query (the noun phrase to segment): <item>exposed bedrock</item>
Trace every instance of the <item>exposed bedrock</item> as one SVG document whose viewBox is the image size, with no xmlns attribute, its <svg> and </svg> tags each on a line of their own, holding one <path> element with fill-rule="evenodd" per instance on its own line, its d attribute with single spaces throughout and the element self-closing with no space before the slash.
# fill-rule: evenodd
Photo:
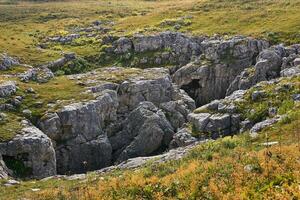
<svg viewBox="0 0 300 200">
<path fill-rule="evenodd" d="M 40 123 L 40 127 L 51 139 L 55 141 L 55 145 L 57 161 L 57 169 L 58 173 L 78 173 L 90 170 L 98 169 L 110 165 L 112 148 L 109 142 L 105 131 L 104 130 L 107 124 L 116 119 L 116 113 L 118 104 L 116 91 L 106 91 L 95 100 L 89 101 L 85 103 L 77 103 L 66 106 L 56 113 L 47 114 Z"/>
<path fill-rule="evenodd" d="M 282 76 L 291 76 L 294 74 L 299 73 L 299 68 L 297 63 L 297 59 L 299 55 L 298 45 L 294 45 L 290 47 L 285 47 L 281 45 L 277 45 L 272 47 L 268 49 L 263 50 L 259 55 L 256 60 L 256 64 L 252 67 L 244 69 L 239 75 L 237 75 L 228 88 L 226 94 L 228 95 L 232 93 L 233 91 L 241 89 L 244 90 L 249 88 L 259 82 L 264 81 L 270 80 Z"/>
<path fill-rule="evenodd" d="M 110 140 L 113 146 L 113 150 L 115 150 L 115 156 L 117 161 L 123 161 L 134 157 L 150 155 L 156 152 L 161 148 L 166 148 L 170 142 L 173 136 L 174 132 L 173 128 L 170 124 L 161 110 L 156 107 L 153 103 L 149 102 L 141 102 L 137 108 L 130 113 L 125 123 L 125 126 L 122 131 L 111 137 Z"/>
<path fill-rule="evenodd" d="M 268 47 L 268 43 L 264 41 L 256 40 L 249 38 L 237 37 L 226 41 L 218 40 L 208 40 L 201 43 L 203 50 L 203 54 L 195 61 L 184 66 L 174 73 L 173 77 L 173 81 L 188 93 L 196 102 L 198 106 L 205 104 L 215 99 L 225 98 L 226 90 L 237 75 L 254 63 L 256 57 L 264 48 Z"/>
<path fill-rule="evenodd" d="M 77 103 L 66 106 L 54 113 L 48 113 L 40 121 L 39 126 L 43 132 L 49 136 L 53 141 L 55 147 L 57 160 L 57 171 L 62 174 L 71 173 L 78 173 L 98 169 L 109 166 L 115 161 L 119 162 L 134 157 L 151 155 L 156 154 L 168 148 L 170 142 L 177 129 L 187 122 L 187 115 L 195 109 L 195 102 L 184 91 L 179 89 L 173 84 L 170 76 L 168 70 L 155 68 L 144 70 L 149 77 L 144 77 L 140 75 L 124 81 L 118 84 L 105 82 L 94 83 L 95 86 L 88 86 L 89 90 L 99 97 L 94 100 L 90 100 L 84 103 Z M 108 72 L 113 69 L 107 68 Z M 124 70 L 121 67 L 117 70 Z M 87 78 L 87 82 L 92 81 Z"/>
<path fill-rule="evenodd" d="M 140 58 L 136 64 L 153 65 L 157 65 L 174 64 L 182 65 L 186 64 L 192 60 L 194 56 L 200 55 L 202 50 L 200 44 L 206 37 L 193 37 L 185 35 L 181 33 L 173 32 L 163 32 L 156 35 L 147 36 L 141 35 L 136 35 L 132 37 L 122 37 L 117 40 L 113 42 L 112 47 L 108 52 L 119 56 L 126 55 L 130 57 L 133 54 L 137 54 Z M 146 57 L 148 52 L 157 52 L 150 57 Z"/>
<path fill-rule="evenodd" d="M 42 132 L 34 126 L 27 126 L 22 129 L 18 135 L 17 135 L 11 140 L 7 142 L 0 143 L 0 157 L 3 157 L 0 160 L 0 176 L 6 177 L 7 175 L 15 177 L 21 177 L 36 178 L 38 179 L 54 175 L 56 174 L 56 161 L 55 152 L 51 140 Z"/>
<path fill-rule="evenodd" d="M 57 101 L 56 110 L 49 108 L 48 112 L 38 121 L 37 128 L 30 126 L 23 130 L 11 141 L 0 144 L 0 177 L 13 176 L 15 171 L 7 164 L 10 160 L 22 162 L 28 171 L 28 177 L 39 178 L 56 174 L 68 174 L 79 173 L 104 168 L 131 158 L 142 156 L 153 156 L 170 149 L 188 145 L 202 139 L 213 138 L 237 133 L 241 130 L 249 129 L 259 122 L 243 119 L 236 105 L 236 101 L 244 101 L 245 90 L 263 81 L 267 81 L 280 77 L 290 77 L 300 74 L 300 49 L 298 44 L 290 47 L 277 46 L 269 47 L 268 42 L 244 37 L 236 37 L 226 40 L 218 38 L 212 39 L 186 36 L 180 33 L 165 32 L 154 36 L 135 36 L 131 38 L 121 38 L 113 43 L 111 53 L 121 56 L 127 53 L 145 53 L 155 51 L 164 52 L 168 48 L 168 59 L 175 59 L 176 67 L 171 70 L 166 68 L 154 68 L 144 69 L 113 67 L 99 69 L 86 73 L 66 76 L 86 88 L 86 93 L 90 94 L 90 98 L 79 100 Z M 17 91 L 17 86 L 12 82 L 0 84 L 0 98 L 9 97 Z M 258 99 L 263 94 L 263 90 L 251 93 L 251 100 Z M 256 126 L 255 130 L 259 130 L 270 123 L 267 121 Z M 298 92 L 292 97 L 298 100 Z M 28 76 L 29 81 L 35 76 Z M 193 135 L 194 130 L 200 135 Z M 164 54 L 157 55 L 162 59 Z M 276 84 L 271 81 L 267 84 Z M 270 108 L 270 112 L 275 111 Z"/>
</svg>

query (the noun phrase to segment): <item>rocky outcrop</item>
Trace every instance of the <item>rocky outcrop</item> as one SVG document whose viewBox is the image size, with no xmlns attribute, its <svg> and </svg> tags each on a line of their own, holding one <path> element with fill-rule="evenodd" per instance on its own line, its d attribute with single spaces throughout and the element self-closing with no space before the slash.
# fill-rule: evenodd
<svg viewBox="0 0 300 200">
<path fill-rule="evenodd" d="M 56 161 L 55 152 L 51 140 L 43 133 L 37 128 L 32 126 L 24 127 L 20 132 L 20 134 L 16 135 L 13 139 L 7 142 L 0 143 L 0 155 L 2 155 L 3 161 L 13 174 L 8 175 L 14 176 L 36 178 L 38 179 L 57 174 L 56 173 Z"/>
<path fill-rule="evenodd" d="M 20 80 L 24 82 L 35 81 L 39 83 L 45 83 L 52 79 L 54 76 L 54 75 L 51 70 L 46 67 L 42 67 L 40 68 L 33 68 L 29 69 L 25 72 L 19 75 Z"/>
<path fill-rule="evenodd" d="M 123 161 L 134 157 L 150 155 L 164 146 L 166 147 L 170 142 L 174 134 L 172 126 L 170 125 L 163 112 L 156 107 L 153 103 L 149 102 L 141 102 L 137 108 L 130 113 L 126 121 L 126 128 L 112 137 L 110 139 L 113 149 L 113 150 L 117 150 L 116 153 L 117 161 Z"/>
<path fill-rule="evenodd" d="M 42 131 L 46 134 L 54 141 L 56 152 L 58 173 L 76 173 L 103 168 L 116 161 L 119 162 L 137 156 L 146 156 L 156 154 L 168 148 L 170 142 L 173 138 L 173 133 L 187 121 L 187 116 L 195 107 L 194 100 L 189 97 L 184 91 L 179 89 L 173 84 L 167 69 L 159 68 L 140 70 L 136 70 L 132 69 L 127 71 L 123 68 L 109 68 L 99 71 L 95 71 L 90 73 L 70 76 L 73 79 L 78 78 L 82 85 L 86 85 L 87 91 L 92 93 L 96 96 L 98 96 L 96 100 L 91 100 L 84 103 L 77 103 L 66 106 L 54 113 L 49 113 L 42 118 L 39 125 Z M 98 77 L 109 71 L 109 75 L 104 75 L 105 78 L 114 73 L 113 77 L 125 76 L 123 81 L 117 79 L 117 83 L 113 82 L 103 81 Z M 87 152 L 79 157 L 75 155 L 81 152 Z"/>
<path fill-rule="evenodd" d="M 0 54 L 0 71 L 2 70 L 6 70 L 10 69 L 13 65 L 17 65 L 19 64 L 18 60 L 17 60 L 14 58 L 10 57 L 6 54 Z"/>
<path fill-rule="evenodd" d="M 62 67 L 70 61 L 76 59 L 76 57 L 75 53 L 67 53 L 61 58 L 59 58 L 59 59 L 48 63 L 44 65 L 42 65 L 42 68 L 47 68 L 53 71 L 56 71 Z"/>
<path fill-rule="evenodd" d="M 151 160 L 153 165 L 160 163 L 166 162 L 172 160 L 177 160 L 182 158 L 188 154 L 192 148 L 194 148 L 200 142 L 196 142 L 187 146 L 181 147 L 174 149 L 172 149 L 165 153 L 159 155 L 143 157 L 138 157 L 129 159 L 120 163 L 116 165 L 99 170 L 96 171 L 96 173 L 103 173 L 111 171 L 118 169 L 134 169 L 142 166 L 150 162 Z"/>
<path fill-rule="evenodd" d="M 204 37 L 193 37 L 187 36 L 181 33 L 173 32 L 164 32 L 159 34 L 150 36 L 138 35 L 133 36 L 132 38 L 122 37 L 117 40 L 112 44 L 112 48 L 108 49 L 109 52 L 115 54 L 119 56 L 124 56 L 129 58 L 135 55 L 139 55 L 137 62 L 132 64 L 154 65 L 177 64 L 181 65 L 186 64 L 193 59 L 194 56 L 200 55 L 201 51 L 200 42 L 204 40 Z M 153 53 L 154 52 L 153 56 L 147 56 L 147 52 Z"/>
<path fill-rule="evenodd" d="M 220 99 L 225 97 L 226 91 L 230 84 L 240 72 L 252 65 L 256 57 L 260 51 L 268 46 L 267 42 L 252 39 L 250 38 L 237 37 L 227 41 L 220 40 L 214 41 L 208 40 L 201 43 L 203 50 L 203 54 L 197 61 L 187 64 L 175 72 L 173 76 L 173 81 L 188 93 L 196 102 L 198 106 L 205 104 L 215 99 Z"/>
<path fill-rule="evenodd" d="M 64 107 L 59 111 L 55 113 L 49 114 L 38 124 L 44 132 L 46 134 L 56 143 L 57 169 L 59 173 L 79 173 L 85 171 L 98 169 L 110 165 L 111 159 L 111 152 L 112 150 L 105 131 L 104 130 L 107 125 L 112 121 L 116 120 L 116 113 L 118 105 L 117 96 L 115 91 L 106 90 L 95 100 L 89 101 L 85 103 L 78 103 L 69 105 Z M 77 156 L 79 154 L 82 156 Z"/>
<path fill-rule="evenodd" d="M 282 57 L 283 55 L 280 50 L 283 47 L 279 46 L 277 48 L 275 47 L 262 51 L 257 58 L 257 61 L 254 67 L 255 68 L 246 69 L 239 75 L 233 80 L 231 84 L 227 90 L 227 95 L 231 94 L 233 91 L 241 89 L 244 90 L 249 88 L 259 82 L 273 79 L 274 78 L 279 77 L 281 67 L 282 63 Z"/>
<path fill-rule="evenodd" d="M 122 113 L 130 111 L 134 109 L 140 102 L 145 101 L 149 101 L 153 103 L 157 106 L 161 103 L 171 101 L 175 92 L 173 87 L 172 82 L 167 70 L 159 69 L 152 69 L 150 70 L 146 70 L 145 69 L 146 73 L 154 74 L 164 71 L 161 75 L 154 78 L 144 80 L 142 79 L 135 79 L 127 81 L 122 82 L 118 88 L 119 104 L 119 109 L 118 111 Z"/>
<path fill-rule="evenodd" d="M 17 88 L 15 82 L 11 81 L 5 81 L 7 82 L 0 83 L 0 98 L 3 98 L 8 97 L 16 93 Z"/>
<path fill-rule="evenodd" d="M 233 93 L 233 94 L 221 100 L 216 100 L 197 109 L 192 113 L 188 117 L 189 121 L 192 125 L 193 131 L 197 132 L 201 139 L 210 138 L 217 138 L 221 136 L 225 136 L 233 134 L 238 133 L 240 129 L 241 117 L 235 104 L 235 102 L 243 101 L 243 97 L 246 91 L 240 90 Z"/>
<path fill-rule="evenodd" d="M 276 123 L 276 122 L 280 121 L 281 117 L 277 117 L 273 118 L 267 119 L 254 125 L 251 129 L 250 132 L 250 136 L 254 138 L 258 136 L 258 132 L 259 132 L 265 128 L 271 126 L 271 125 Z"/>
</svg>

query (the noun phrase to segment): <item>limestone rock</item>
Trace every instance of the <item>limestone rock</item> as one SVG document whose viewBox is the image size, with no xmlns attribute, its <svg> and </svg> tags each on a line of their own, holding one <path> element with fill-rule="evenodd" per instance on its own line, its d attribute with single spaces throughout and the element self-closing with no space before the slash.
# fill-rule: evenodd
<svg viewBox="0 0 300 200">
<path fill-rule="evenodd" d="M 1 153 L 0 155 L 0 179 L 4 179 L 8 178 L 9 170 L 6 166 L 2 158 Z"/>
<path fill-rule="evenodd" d="M 244 90 L 249 88 L 257 83 L 261 82 L 262 81 L 266 81 L 274 78 L 279 77 L 282 63 L 282 53 L 279 52 L 278 48 L 280 49 L 282 48 L 276 46 L 269 49 L 262 51 L 257 58 L 257 61 L 254 67 L 255 68 L 249 68 L 244 70 L 238 75 L 236 77 L 231 83 L 228 89 L 227 90 L 226 95 L 230 95 L 233 91 L 238 90 Z"/>
<path fill-rule="evenodd" d="M 40 128 L 52 139 L 56 142 L 56 148 L 58 171 L 60 173 L 65 173 L 69 172 L 74 173 L 80 173 L 89 170 L 93 170 L 108 166 L 111 161 L 111 146 L 106 135 L 105 128 L 108 124 L 116 119 L 116 113 L 118 106 L 117 94 L 116 91 L 106 90 L 97 99 L 84 103 L 77 103 L 66 106 L 56 113 L 47 115 L 43 117 L 39 124 Z M 81 156 L 75 156 L 81 153 L 79 152 L 86 152 Z M 86 162 L 86 166 L 82 164 Z"/>
<path fill-rule="evenodd" d="M 296 76 L 300 74 L 300 65 L 298 65 L 298 66 L 285 69 L 280 72 L 280 76 L 283 77 L 291 77 Z"/>
<path fill-rule="evenodd" d="M 10 81 L 5 81 L 7 82 L 0 83 L 0 98 L 3 98 L 8 97 L 14 94 L 15 94 L 15 93 L 17 89 L 15 83 L 16 82 Z"/>
<path fill-rule="evenodd" d="M 4 162 L 7 160 L 15 160 L 23 163 L 24 167 L 28 168 L 28 174 L 24 174 L 31 178 L 36 178 L 38 179 L 57 174 L 56 173 L 56 158 L 54 149 L 51 141 L 45 134 L 35 127 L 31 126 L 22 129 L 20 134 L 19 134 L 9 142 L 0 143 L 0 154 L 2 155 Z M 14 169 L 9 169 L 12 170 L 14 173 Z M 18 174 L 12 174 L 13 176 Z"/>
<path fill-rule="evenodd" d="M 165 73 L 158 77 L 152 79 L 142 80 L 135 80 L 125 81 L 119 85 L 118 92 L 119 100 L 120 104 L 119 108 L 119 112 L 127 112 L 135 109 L 138 104 L 143 101 L 149 101 L 153 103 L 157 106 L 161 103 L 171 101 L 174 93 L 174 90 L 171 79 L 166 70 Z M 163 69 L 148 69 L 149 73 L 155 73 L 155 70 L 160 71 Z"/>
<path fill-rule="evenodd" d="M 183 126 L 183 124 L 187 122 L 187 117 L 195 108 L 195 104 L 194 100 L 189 97 L 183 90 L 180 90 L 176 101 L 171 101 L 164 103 L 160 104 L 160 106 L 159 106 L 163 111 L 174 129 L 176 130 Z"/>
<path fill-rule="evenodd" d="M 66 55 L 65 53 L 63 57 L 58 59 L 58 60 L 53 61 L 43 65 L 41 68 L 47 68 L 53 71 L 55 71 L 59 69 L 69 62 L 70 61 L 76 59 L 76 54 L 74 53 L 67 53 Z"/>
<path fill-rule="evenodd" d="M 204 54 L 197 61 L 187 64 L 175 72 L 173 76 L 173 81 L 188 93 L 196 101 L 196 105 L 200 106 L 210 102 L 211 100 L 224 98 L 227 90 L 230 84 L 243 70 L 252 65 L 253 62 L 260 51 L 267 46 L 261 41 L 254 40 L 249 38 L 233 38 L 233 39 L 226 41 L 219 40 L 215 41 L 210 40 L 202 42 Z"/>
<path fill-rule="evenodd" d="M 187 146 L 196 142 L 197 142 L 197 139 L 191 135 L 190 131 L 186 128 L 182 128 L 184 129 L 180 129 L 177 133 L 175 133 L 172 140 L 169 145 L 170 150 L 171 149 L 181 147 Z"/>
<path fill-rule="evenodd" d="M 270 126 L 275 123 L 279 121 L 282 118 L 278 117 L 274 117 L 276 118 L 267 119 L 254 125 L 251 129 L 250 132 L 251 137 L 256 137 L 258 133 L 259 132 L 263 129 Z"/>
<path fill-rule="evenodd" d="M 2 70 L 6 70 L 10 69 L 13 65 L 17 65 L 19 64 L 18 60 L 14 59 L 15 58 L 10 57 L 6 54 L 0 54 L 0 71 Z"/>
<path fill-rule="evenodd" d="M 130 113 L 127 120 L 128 124 L 126 128 L 127 132 L 128 143 L 126 140 L 125 143 L 124 148 L 118 157 L 117 161 L 123 161 L 129 158 L 149 155 L 160 149 L 163 146 L 167 146 L 170 142 L 174 133 L 173 129 L 166 118 L 163 112 L 156 107 L 153 103 L 149 102 L 142 102 L 137 108 Z M 113 141 L 119 140 L 120 136 L 116 136 L 110 139 L 112 146 L 116 148 Z M 121 134 L 121 138 L 127 137 Z"/>
<path fill-rule="evenodd" d="M 20 80 L 24 82 L 28 82 L 32 80 L 33 81 L 37 81 L 39 83 L 45 83 L 52 79 L 54 76 L 54 75 L 51 70 L 46 67 L 41 67 L 43 68 L 32 68 L 23 73 L 19 75 Z"/>
<path fill-rule="evenodd" d="M 187 36 L 183 34 L 175 32 L 163 32 L 156 35 L 144 36 L 146 35 L 136 35 L 131 38 L 127 38 L 123 37 L 113 43 L 113 52 L 117 54 L 123 54 L 134 53 L 141 54 L 147 52 L 151 52 L 155 51 L 160 52 L 160 55 L 154 59 L 153 58 L 153 63 L 157 64 L 161 64 L 163 62 L 168 63 L 186 64 L 191 60 L 193 56 L 198 56 L 201 52 L 200 42 L 205 38 L 197 37 L 199 38 L 191 37 Z M 147 56 L 141 59 L 141 63 L 145 64 L 149 63 Z"/>
</svg>

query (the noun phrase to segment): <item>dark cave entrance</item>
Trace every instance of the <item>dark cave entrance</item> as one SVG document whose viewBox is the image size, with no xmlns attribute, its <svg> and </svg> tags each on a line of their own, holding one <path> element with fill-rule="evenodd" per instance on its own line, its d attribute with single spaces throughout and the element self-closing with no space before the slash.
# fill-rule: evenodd
<svg viewBox="0 0 300 200">
<path fill-rule="evenodd" d="M 16 156 L 12 156 L 2 155 L 3 160 L 8 169 L 12 171 L 12 176 L 20 178 L 23 178 L 28 177 L 32 175 L 32 168 L 25 166 L 24 162 L 28 161 L 28 154 L 26 153 L 24 154 L 20 154 Z"/>
<path fill-rule="evenodd" d="M 199 92 L 201 88 L 200 84 L 199 83 L 199 79 L 194 79 L 189 83 L 187 84 L 182 86 L 181 89 L 182 89 L 193 99 L 194 99 L 196 106 L 197 107 L 201 106 L 200 100 L 199 97 Z"/>
</svg>

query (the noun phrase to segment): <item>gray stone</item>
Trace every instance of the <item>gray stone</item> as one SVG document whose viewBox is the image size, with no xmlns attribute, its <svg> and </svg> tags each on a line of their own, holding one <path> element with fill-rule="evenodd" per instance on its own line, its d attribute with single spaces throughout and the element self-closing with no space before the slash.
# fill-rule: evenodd
<svg viewBox="0 0 300 200">
<path fill-rule="evenodd" d="M 6 166 L 2 158 L 2 156 L 0 153 L 0 179 L 6 179 L 8 178 L 9 170 Z"/>
<path fill-rule="evenodd" d="M 116 114 L 118 106 L 117 91 L 105 90 L 96 100 L 92 100 L 85 103 L 76 103 L 64 107 L 56 113 L 45 115 L 39 123 L 39 127 L 52 139 L 56 142 L 57 168 L 59 173 L 80 173 L 86 171 L 102 168 L 110 165 L 111 159 L 112 148 L 105 131 L 106 125 L 116 120 Z M 82 163 L 88 163 L 85 165 Z"/>
<path fill-rule="evenodd" d="M 296 66 L 300 65 L 300 58 L 296 58 L 293 63 L 294 63 L 294 66 Z"/>
<path fill-rule="evenodd" d="M 295 76 L 300 75 L 300 65 L 298 65 L 298 66 L 285 69 L 280 72 L 280 76 L 283 77 L 291 77 Z"/>
<path fill-rule="evenodd" d="M 30 169 L 30 174 L 27 175 L 31 178 L 35 178 L 39 179 L 44 177 L 51 176 L 56 174 L 56 161 L 55 152 L 51 141 L 45 134 L 35 127 L 31 126 L 22 129 L 20 133 L 11 140 L 7 142 L 0 143 L 0 153 L 2 156 L 4 161 L 6 160 L 5 158 L 15 159 L 21 161 L 24 165 L 26 167 Z M 9 174 L 14 175 L 15 174 Z"/>
<path fill-rule="evenodd" d="M 252 70 L 246 69 L 239 74 L 231 83 L 226 93 L 228 95 L 232 93 L 233 91 L 238 90 L 240 89 L 245 90 L 249 88 L 259 82 L 269 80 L 274 78 L 279 77 L 282 63 L 282 54 L 280 50 L 277 50 L 282 48 L 280 47 L 276 46 L 269 49 L 262 51 L 257 58 L 257 62 Z"/>
<path fill-rule="evenodd" d="M 120 102 L 119 111 L 123 113 L 130 111 L 136 108 L 139 103 L 145 101 L 149 101 L 153 103 L 157 106 L 162 103 L 173 100 L 174 90 L 170 76 L 168 74 L 167 70 L 155 68 L 151 69 L 148 69 L 144 71 L 155 74 L 157 70 L 158 77 L 152 79 L 144 80 L 135 80 L 125 81 L 119 85 L 118 91 L 119 101 Z"/>
<path fill-rule="evenodd" d="M 300 94 L 293 94 L 292 97 L 293 100 L 296 101 L 300 101 Z"/>
<path fill-rule="evenodd" d="M 173 81 L 188 93 L 196 101 L 196 105 L 200 106 L 210 102 L 211 100 L 224 98 L 227 90 L 231 82 L 245 69 L 252 65 L 253 61 L 258 54 L 264 47 L 259 41 L 248 38 L 234 38 L 227 41 L 220 40 L 214 41 L 209 40 L 202 43 L 204 51 L 204 56 L 201 56 L 199 60 L 188 64 L 176 71 L 173 76 Z M 227 93 L 231 94 L 234 90 Z"/>
<path fill-rule="evenodd" d="M 251 96 L 252 101 L 257 101 L 265 97 L 266 96 L 266 92 L 264 91 L 254 91 L 251 95 Z"/>
<path fill-rule="evenodd" d="M 250 132 L 250 136 L 254 138 L 257 137 L 258 133 L 265 128 L 268 127 L 277 122 L 281 119 L 280 117 L 277 117 L 273 118 L 267 119 L 254 125 L 251 129 Z"/>
<path fill-rule="evenodd" d="M 50 69 L 46 67 L 43 67 L 39 68 L 32 68 L 23 73 L 17 76 L 21 79 L 20 80 L 24 82 L 35 81 L 39 83 L 45 83 L 54 78 L 54 75 Z"/>
<path fill-rule="evenodd" d="M 153 153 L 163 147 L 169 145 L 174 133 L 173 131 L 173 127 L 170 125 L 163 112 L 156 107 L 153 103 L 149 102 L 142 102 L 138 107 L 129 114 L 127 121 L 127 135 L 132 137 L 125 143 L 125 147 L 122 151 L 118 157 L 117 161 L 123 161 L 133 157 L 144 156 L 149 155 Z M 115 137 L 110 139 L 114 149 L 115 148 L 114 141 L 119 140 L 118 136 Z"/>
<path fill-rule="evenodd" d="M 91 91 L 94 93 L 101 92 L 105 90 L 117 90 L 118 86 L 118 84 L 108 82 L 106 83 L 102 83 L 98 85 L 91 87 Z"/>
<path fill-rule="evenodd" d="M 17 65 L 19 64 L 18 60 L 17 60 L 14 58 L 10 57 L 6 54 L 0 54 L 0 71 L 2 70 L 6 70 L 10 69 L 13 65 Z"/>
<path fill-rule="evenodd" d="M 10 97 L 11 96 L 16 93 L 17 88 L 15 82 L 11 81 L 5 81 L 7 82 L 0 83 L 0 98 Z"/>
<path fill-rule="evenodd" d="M 188 115 L 188 119 L 190 123 L 191 122 L 196 130 L 199 131 L 203 131 L 205 130 L 207 125 L 209 121 L 209 119 L 211 116 L 211 114 L 209 113 L 200 113 L 198 114 L 192 113 Z"/>
<path fill-rule="evenodd" d="M 169 145 L 170 150 L 171 149 L 181 147 L 187 146 L 196 142 L 197 142 L 197 139 L 191 135 L 190 131 L 186 128 L 182 128 L 184 129 L 180 129 L 177 133 L 175 133 L 172 140 Z"/>
<path fill-rule="evenodd" d="M 183 126 L 183 124 L 187 122 L 187 118 L 188 114 L 192 112 L 195 108 L 195 104 L 194 100 L 189 97 L 183 90 L 179 90 L 178 93 L 177 97 L 174 99 L 179 99 L 175 101 L 171 101 L 164 103 L 160 104 L 160 106 L 159 106 L 163 111 L 174 129 L 176 130 L 181 127 Z"/>
</svg>

